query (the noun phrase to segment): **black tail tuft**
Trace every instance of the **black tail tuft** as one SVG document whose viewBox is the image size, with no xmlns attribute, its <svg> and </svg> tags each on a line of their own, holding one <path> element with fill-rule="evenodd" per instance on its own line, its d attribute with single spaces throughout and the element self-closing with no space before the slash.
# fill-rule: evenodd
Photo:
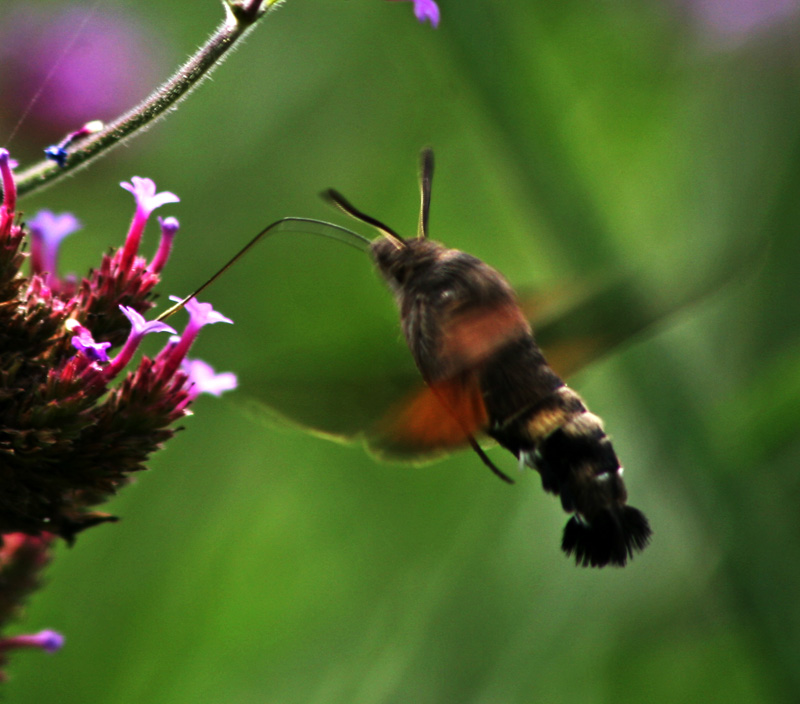
<svg viewBox="0 0 800 704">
<path fill-rule="evenodd" d="M 624 566 L 629 558 L 633 557 L 634 552 L 643 550 L 648 544 L 651 532 L 647 518 L 638 510 L 627 505 L 617 509 L 606 509 L 592 519 L 591 524 L 576 516 L 572 517 L 565 527 L 562 542 L 562 550 L 569 555 L 575 554 L 576 564 L 582 566 L 602 567 L 608 564 Z"/>
</svg>

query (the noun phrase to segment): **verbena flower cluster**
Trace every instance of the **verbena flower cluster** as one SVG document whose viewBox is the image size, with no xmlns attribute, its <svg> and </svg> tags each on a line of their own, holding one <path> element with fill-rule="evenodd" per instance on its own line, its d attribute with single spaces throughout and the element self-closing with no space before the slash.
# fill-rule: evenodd
<svg viewBox="0 0 800 704">
<path fill-rule="evenodd" d="M 179 200 L 172 192 L 158 192 L 152 180 L 136 177 L 121 186 L 133 194 L 137 207 L 123 247 L 103 256 L 99 266 L 83 278 L 59 275 L 58 254 L 62 240 L 80 228 L 74 215 L 42 211 L 25 223 L 16 209 L 17 187 L 8 150 L 0 149 L 0 450 L 0 634 L 17 618 L 29 594 L 40 586 L 40 572 L 51 559 L 51 546 L 59 537 L 71 544 L 82 530 L 117 518 L 94 508 L 118 491 L 175 432 L 174 422 L 190 413 L 188 407 L 200 393 L 220 394 L 237 386 L 233 373 L 217 374 L 206 362 L 186 357 L 202 326 L 231 320 L 192 298 L 185 306 L 190 318 L 182 334 L 158 319 L 148 321 L 144 315 L 154 306 L 154 293 L 180 225 L 174 217 L 159 218 L 162 239 L 150 262 L 138 253 L 143 232 L 153 210 Z M 107 126 L 92 120 L 44 152 L 57 168 L 33 167 L 19 180 L 20 194 L 50 182 L 130 135 L 169 109 L 220 61 L 225 52 L 280 0 L 226 0 L 226 20 L 189 61 L 141 105 Z M 65 641 L 55 630 L 32 634 L 0 637 L 0 682 L 9 652 L 26 647 L 55 653 Z M 131 364 L 144 335 L 161 332 L 172 334 L 159 354 Z M 417 20 L 437 28 L 441 15 L 436 0 L 411 0 Z M 75 143 L 93 134 L 97 140 L 75 148 Z M 87 84 L 83 70 L 79 78 L 81 86 Z M 26 275 L 21 270 L 26 261 L 31 265 Z"/>
<path fill-rule="evenodd" d="M 126 485 L 132 473 L 145 469 L 146 459 L 176 432 L 173 423 L 189 413 L 188 406 L 203 391 L 217 395 L 237 385 L 234 374 L 217 375 L 206 363 L 186 357 L 202 326 L 219 322 L 233 322 L 194 298 L 185 305 L 190 319 L 181 335 L 165 323 L 143 317 L 154 304 L 154 289 L 167 262 L 178 226 L 176 218 L 159 219 L 162 239 L 151 261 L 139 255 L 140 240 L 153 210 L 180 199 L 170 192 L 158 192 L 152 180 L 136 177 L 121 186 L 134 194 L 136 210 L 123 247 L 103 256 L 99 266 L 82 279 L 59 276 L 57 262 L 60 242 L 80 227 L 74 215 L 41 212 L 25 223 L 16 212 L 16 188 L 9 151 L 0 148 L 0 178 L 4 194 L 0 210 L 0 535 L 0 629 L 14 616 L 25 596 L 38 585 L 38 573 L 48 561 L 51 542 L 59 536 L 71 544 L 81 530 L 116 518 L 93 508 Z M 53 651 L 62 643 L 59 635 L 46 630 L 43 634 L 0 639 L 0 666 L 10 648 L 35 647 Z M 130 364 L 144 335 L 161 332 L 172 334 L 160 352 Z M 26 260 L 30 261 L 30 274 L 20 271 Z"/>
</svg>

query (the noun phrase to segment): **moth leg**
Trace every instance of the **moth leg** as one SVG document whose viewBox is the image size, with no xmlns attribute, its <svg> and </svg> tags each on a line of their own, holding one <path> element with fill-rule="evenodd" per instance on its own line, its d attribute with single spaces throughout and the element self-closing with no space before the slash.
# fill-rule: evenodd
<svg viewBox="0 0 800 704">
<path fill-rule="evenodd" d="M 471 434 L 468 438 L 471 447 L 476 453 L 487 467 L 497 476 L 502 480 L 510 484 L 515 484 L 514 480 L 509 477 L 498 468 L 496 466 L 485 453 Z"/>
</svg>

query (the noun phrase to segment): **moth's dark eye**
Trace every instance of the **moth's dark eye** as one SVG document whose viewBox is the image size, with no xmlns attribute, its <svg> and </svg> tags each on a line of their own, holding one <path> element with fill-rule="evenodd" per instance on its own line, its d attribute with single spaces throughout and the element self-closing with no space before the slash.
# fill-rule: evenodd
<svg viewBox="0 0 800 704">
<path fill-rule="evenodd" d="M 408 277 L 409 269 L 406 263 L 396 263 L 393 268 L 392 273 L 396 281 L 400 285 L 404 285 Z"/>
</svg>

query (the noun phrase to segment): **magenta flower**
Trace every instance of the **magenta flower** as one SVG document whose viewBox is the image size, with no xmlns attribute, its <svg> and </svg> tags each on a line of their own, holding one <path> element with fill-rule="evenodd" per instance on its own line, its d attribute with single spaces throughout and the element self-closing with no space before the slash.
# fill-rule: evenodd
<svg viewBox="0 0 800 704">
<path fill-rule="evenodd" d="M 57 281 L 57 261 L 59 248 L 63 239 L 81 227 L 76 217 L 70 213 L 64 213 L 57 215 L 48 210 L 41 210 L 28 224 L 31 234 L 31 266 L 34 274 L 43 275 L 47 274 L 46 281 L 51 288 Z"/>
<path fill-rule="evenodd" d="M 102 130 L 104 126 L 102 121 L 96 120 L 85 124 L 79 129 L 70 133 L 58 144 L 47 147 L 44 152 L 47 158 L 55 162 L 62 168 L 66 165 L 68 154 L 65 148 L 81 137 L 89 135 Z"/>
<path fill-rule="evenodd" d="M 71 332 L 75 333 L 71 340 L 71 344 L 93 362 L 100 362 L 107 363 L 109 359 L 107 351 L 112 344 L 111 342 L 96 343 L 90 331 L 73 319 L 67 322 L 67 327 Z"/>
<path fill-rule="evenodd" d="M 185 358 L 181 364 L 181 368 L 188 374 L 187 382 L 190 401 L 202 393 L 206 393 L 219 397 L 226 391 L 235 389 L 239 383 L 236 376 L 233 372 L 215 373 L 210 365 L 199 359 L 190 360 Z"/>
<path fill-rule="evenodd" d="M 21 648 L 37 648 L 50 653 L 54 653 L 62 648 L 65 640 L 64 636 L 57 632 L 52 630 L 43 630 L 36 634 L 24 635 L 6 638 L 0 640 L 0 651 Z"/>
<path fill-rule="evenodd" d="M 101 12 L 87 13 L 85 5 L 75 3 L 1 2 L 2 20 L 0 24 L 0 87 L 5 115 L 20 115 L 26 107 L 34 108 L 26 117 L 26 132 L 37 147 L 54 134 L 66 133 L 89 116 L 111 116 L 120 114 L 147 93 L 159 76 L 160 55 L 166 39 L 154 23 L 146 25 L 120 7 L 108 6 Z M 84 27 L 81 38 L 65 50 L 65 27 Z M 41 99 L 30 105 L 36 89 L 42 89 Z"/>
<path fill-rule="evenodd" d="M 679 6 L 683 7 L 716 38 L 729 41 L 743 40 L 757 33 L 768 29 L 797 15 L 798 6 L 796 0 L 674 0 Z"/>
<path fill-rule="evenodd" d="M 170 192 L 157 192 L 155 183 L 152 179 L 133 176 L 132 183 L 124 182 L 120 184 L 123 188 L 134 194 L 136 201 L 138 210 L 144 213 L 148 218 L 152 211 L 165 204 L 170 203 L 177 203 L 180 199 L 174 194 Z"/>
<path fill-rule="evenodd" d="M 141 338 L 145 335 L 152 332 L 169 332 L 173 334 L 177 334 L 173 328 L 165 323 L 156 320 L 152 321 L 145 320 L 143 316 L 131 307 L 120 305 L 119 307 L 131 323 L 132 327 L 131 336 Z"/>
<path fill-rule="evenodd" d="M 173 217 L 168 217 L 163 220 L 160 216 L 158 219 L 161 229 L 161 239 L 157 252 L 148 268 L 149 272 L 160 273 L 165 265 L 170 255 L 173 241 L 176 234 L 179 228 L 179 223 L 177 219 Z"/>
<path fill-rule="evenodd" d="M 132 324 L 131 333 L 120 351 L 104 371 L 106 379 L 112 379 L 129 363 L 144 336 L 149 333 L 164 332 L 177 333 L 174 329 L 165 323 L 158 321 L 146 321 L 143 316 L 134 309 L 128 306 L 120 305 L 120 309 Z"/>
<path fill-rule="evenodd" d="M 3 201 L 2 205 L 3 213 L 3 219 L 7 218 L 9 214 L 14 212 L 16 207 L 16 184 L 13 175 L 12 168 L 13 168 L 8 150 L 4 148 L 0 148 L 0 181 L 2 181 L 3 191 Z"/>
<path fill-rule="evenodd" d="M 152 179 L 133 176 L 131 184 L 123 181 L 120 185 L 134 195 L 137 208 L 126 239 L 121 260 L 121 266 L 125 268 L 129 267 L 138 251 L 141 237 L 150 214 L 159 207 L 168 203 L 177 203 L 180 199 L 174 194 L 170 192 L 157 193 L 155 184 Z"/>
<path fill-rule="evenodd" d="M 44 153 L 47 159 L 53 161 L 63 168 L 66 164 L 68 154 L 65 148 L 59 145 L 51 145 L 44 149 Z"/>
<path fill-rule="evenodd" d="M 171 378 L 183 361 L 189 349 L 199 333 L 200 329 L 206 325 L 222 322 L 232 324 L 233 321 L 214 310 L 210 303 L 202 303 L 193 298 L 186 303 L 185 308 L 190 317 L 189 322 L 177 343 L 169 344 L 157 361 L 162 365 L 160 374 L 163 379 Z M 178 302 L 183 299 L 171 295 L 169 299 Z"/>
<path fill-rule="evenodd" d="M 438 27 L 440 19 L 440 12 L 437 3 L 433 0 L 412 0 L 414 4 L 414 12 L 417 20 L 423 23 L 428 20 L 434 28 Z"/>
</svg>

